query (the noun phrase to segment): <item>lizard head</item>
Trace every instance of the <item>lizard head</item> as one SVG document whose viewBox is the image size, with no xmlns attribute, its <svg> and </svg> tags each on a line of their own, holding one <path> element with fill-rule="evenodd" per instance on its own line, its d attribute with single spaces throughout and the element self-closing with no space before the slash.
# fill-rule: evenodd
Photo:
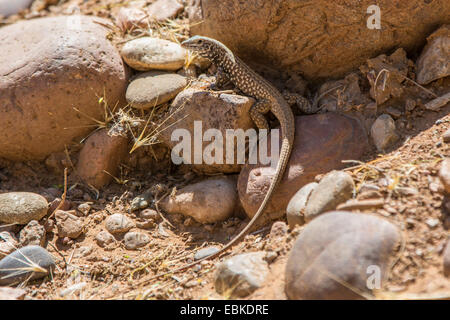
<svg viewBox="0 0 450 320">
<path fill-rule="evenodd" d="M 234 61 L 234 56 L 232 52 L 225 45 L 218 41 L 211 38 L 206 37 L 202 36 L 194 36 L 182 42 L 181 45 L 185 48 L 195 52 L 202 57 L 212 60 L 217 60 L 225 55 Z"/>
</svg>

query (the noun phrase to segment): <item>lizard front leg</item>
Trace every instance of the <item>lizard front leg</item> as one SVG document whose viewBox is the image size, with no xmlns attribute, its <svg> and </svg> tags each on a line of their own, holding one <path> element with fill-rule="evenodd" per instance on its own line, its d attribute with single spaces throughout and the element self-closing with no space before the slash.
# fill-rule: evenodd
<svg viewBox="0 0 450 320">
<path fill-rule="evenodd" d="M 227 84 L 230 80 L 228 76 L 221 67 L 218 67 L 216 72 L 215 77 L 216 78 L 215 83 L 211 85 L 211 88 L 214 89 L 219 89 Z"/>
</svg>

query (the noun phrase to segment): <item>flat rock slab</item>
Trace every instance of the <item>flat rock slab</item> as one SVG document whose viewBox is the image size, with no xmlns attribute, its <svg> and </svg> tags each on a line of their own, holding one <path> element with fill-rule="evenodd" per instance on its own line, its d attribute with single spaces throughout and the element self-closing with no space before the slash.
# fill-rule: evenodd
<svg viewBox="0 0 450 320">
<path fill-rule="evenodd" d="M 48 203 L 46 199 L 40 195 L 34 193 L 24 192 L 10 192 L 6 193 L 0 194 L 0 222 L 9 223 L 26 224 L 32 220 L 36 220 L 38 221 L 47 214 L 48 207 Z"/>
<path fill-rule="evenodd" d="M 367 136 L 362 128 L 356 120 L 343 116 L 331 113 L 296 117 L 295 122 L 296 129 L 294 145 L 287 169 L 281 182 L 275 191 L 266 210 L 266 216 L 270 218 L 275 219 L 284 215 L 289 201 L 300 188 L 313 181 L 316 175 L 325 173 L 346 166 L 340 161 L 350 159 L 359 159 L 368 146 Z M 262 202 L 275 171 L 270 165 L 250 165 L 246 164 L 240 173 L 238 181 L 238 192 L 243 207 L 249 217 L 253 217 Z M 270 144 L 267 145 L 269 155 L 270 153 Z M 270 135 L 267 140 L 270 141 Z"/>
<path fill-rule="evenodd" d="M 7 256 L 0 261 L 0 286 L 2 286 L 20 282 L 27 279 L 32 280 L 41 278 L 49 274 L 49 273 L 55 266 L 53 258 L 45 249 L 39 246 L 31 245 L 32 246 L 27 246 L 17 250 Z M 33 264 L 42 268 L 42 270 L 37 270 L 33 273 L 28 270 Z"/>
<path fill-rule="evenodd" d="M 342 211 L 334 211 L 318 217 L 308 224 L 297 239 L 290 253 L 286 267 L 285 289 L 287 296 L 291 299 L 362 299 L 372 294 L 371 289 L 381 289 L 388 275 L 390 262 L 393 257 L 401 239 L 401 235 L 397 227 L 386 220 L 369 214 L 361 214 Z"/>
<path fill-rule="evenodd" d="M 73 140 L 87 135 L 93 123 L 90 117 L 103 120 L 105 107 L 99 103 L 99 97 L 103 96 L 113 107 L 117 102 L 125 104 L 125 91 L 129 74 L 116 48 L 106 39 L 110 30 L 95 22 L 109 24 L 106 20 L 85 16 L 62 16 L 22 21 L 0 28 L 0 91 L 0 157 L 16 160 L 41 160 L 52 153 L 60 151 Z"/>
<path fill-rule="evenodd" d="M 279 68 L 291 71 L 300 71 L 309 80 L 319 80 L 331 77 L 338 78 L 353 70 L 370 58 L 389 48 L 403 47 L 409 50 L 421 47 L 425 39 L 436 27 L 449 21 L 450 17 L 450 2 L 446 0 L 435 0 L 431 1 L 415 0 L 399 3 L 391 1 L 380 4 L 381 30 L 369 29 L 366 24 L 373 13 L 367 13 L 368 8 L 377 3 L 372 0 L 363 0 L 355 2 L 318 0 L 312 2 L 293 0 L 281 1 L 277 0 L 257 1 L 227 0 L 191 1 L 191 6 L 187 8 L 192 26 L 191 34 L 211 37 L 224 43 L 239 56 L 250 61 L 260 60 L 265 65 L 269 60 Z"/>
<path fill-rule="evenodd" d="M 160 71 L 150 71 L 142 74 L 133 79 L 127 89 L 126 96 L 127 102 L 133 107 L 139 109 L 149 109 L 164 103 L 172 99 L 187 86 L 187 78 L 177 74 Z"/>
</svg>

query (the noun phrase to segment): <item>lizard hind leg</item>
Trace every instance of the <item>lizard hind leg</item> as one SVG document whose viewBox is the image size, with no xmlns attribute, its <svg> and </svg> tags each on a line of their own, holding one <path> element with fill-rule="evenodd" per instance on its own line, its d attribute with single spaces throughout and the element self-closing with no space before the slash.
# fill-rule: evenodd
<svg viewBox="0 0 450 320">
<path fill-rule="evenodd" d="M 290 106 L 295 108 L 299 113 L 308 114 L 312 114 L 317 113 L 318 109 L 317 111 L 312 104 L 304 97 L 299 94 L 295 93 L 290 93 L 286 91 L 284 92 L 283 93 L 283 97 Z"/>
<path fill-rule="evenodd" d="M 250 109 L 249 113 L 251 118 L 259 130 L 260 129 L 265 129 L 269 130 L 269 125 L 267 120 L 264 115 L 270 111 L 270 104 L 268 101 L 262 100 L 257 102 L 250 108 Z"/>
</svg>

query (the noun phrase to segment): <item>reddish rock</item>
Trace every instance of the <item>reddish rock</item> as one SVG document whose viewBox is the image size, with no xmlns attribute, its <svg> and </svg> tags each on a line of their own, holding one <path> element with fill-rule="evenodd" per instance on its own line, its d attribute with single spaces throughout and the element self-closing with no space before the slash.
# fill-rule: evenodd
<svg viewBox="0 0 450 320">
<path fill-rule="evenodd" d="M 237 144 L 233 142 L 235 156 L 234 161 L 227 161 L 227 151 L 226 147 L 229 142 L 227 138 L 227 130 L 231 129 L 235 130 L 240 129 L 244 131 L 254 128 L 254 124 L 249 115 L 249 110 L 254 103 L 254 99 L 249 97 L 231 94 L 220 94 L 206 90 L 202 90 L 197 88 L 188 88 L 179 93 L 173 101 L 168 112 L 171 116 L 164 126 L 168 130 L 163 130 L 159 136 L 158 139 L 171 149 L 176 148 L 180 144 L 181 138 L 176 135 L 172 139 L 172 136 L 178 129 L 187 130 L 193 139 L 196 135 L 196 123 L 201 125 L 202 134 L 211 129 L 215 129 L 219 130 L 223 138 L 223 158 L 218 161 L 207 162 L 205 156 L 199 163 L 195 163 L 195 155 L 194 142 L 191 146 L 191 157 L 181 154 L 184 158 L 183 161 L 190 164 L 194 170 L 207 174 L 239 172 L 243 164 L 236 163 L 237 148 Z M 202 149 L 203 156 L 211 142 L 203 138 Z M 180 155 L 180 149 L 175 154 Z"/>
<path fill-rule="evenodd" d="M 275 219 L 285 214 L 288 202 L 301 187 L 313 181 L 316 175 L 326 173 L 332 170 L 344 167 L 342 160 L 360 158 L 368 145 L 367 136 L 357 121 L 347 117 L 331 113 L 296 117 L 295 122 L 296 129 L 294 147 L 284 176 L 267 207 L 266 213 L 271 219 Z M 267 191 L 275 170 L 268 165 L 250 165 L 246 164 L 240 173 L 238 181 L 238 190 L 241 202 L 248 216 L 252 217 L 259 207 Z M 270 155 L 270 143 L 267 151 Z"/>
<path fill-rule="evenodd" d="M 433 81 L 450 75 L 450 25 L 444 25 L 427 38 L 428 43 L 421 54 L 421 55 L 417 61 L 417 81 L 421 84 L 427 84 Z"/>
<path fill-rule="evenodd" d="M 120 163 L 124 158 L 127 152 L 128 139 L 119 135 L 110 135 L 106 129 L 104 129 L 94 133 L 87 139 L 83 148 L 80 153 L 79 159 L 77 165 L 77 169 L 78 175 L 82 178 L 84 182 L 88 183 L 99 189 L 108 184 L 113 178 L 112 176 L 117 176 L 118 172 L 118 167 Z"/>
<path fill-rule="evenodd" d="M 86 136 L 92 128 L 92 118 L 101 120 L 104 116 L 104 106 L 98 103 L 99 97 L 104 95 L 111 106 L 118 102 L 125 105 L 125 91 L 129 74 L 116 48 L 107 38 L 110 30 L 99 23 L 109 24 L 107 20 L 84 16 L 62 16 L 22 21 L 0 28 L 0 114 L 0 156 L 12 160 L 43 160 L 52 153 L 60 151 L 74 140 Z"/>
<path fill-rule="evenodd" d="M 189 14 L 192 35 L 208 36 L 221 41 L 240 57 L 252 61 L 259 61 L 276 65 L 278 69 L 300 72 L 308 80 L 320 81 L 325 78 L 331 77 L 338 78 L 359 67 L 365 60 L 391 48 L 403 47 L 408 50 L 416 49 L 423 45 L 425 37 L 431 33 L 435 27 L 449 21 L 450 1 L 440 0 L 378 1 L 369 0 L 351 1 L 337 1 L 321 0 L 309 1 L 287 0 L 244 1 L 240 0 L 189 0 L 189 5 L 186 10 Z M 367 28 L 374 13 L 367 13 L 368 8 L 378 3 L 381 11 L 381 30 Z"/>
</svg>

